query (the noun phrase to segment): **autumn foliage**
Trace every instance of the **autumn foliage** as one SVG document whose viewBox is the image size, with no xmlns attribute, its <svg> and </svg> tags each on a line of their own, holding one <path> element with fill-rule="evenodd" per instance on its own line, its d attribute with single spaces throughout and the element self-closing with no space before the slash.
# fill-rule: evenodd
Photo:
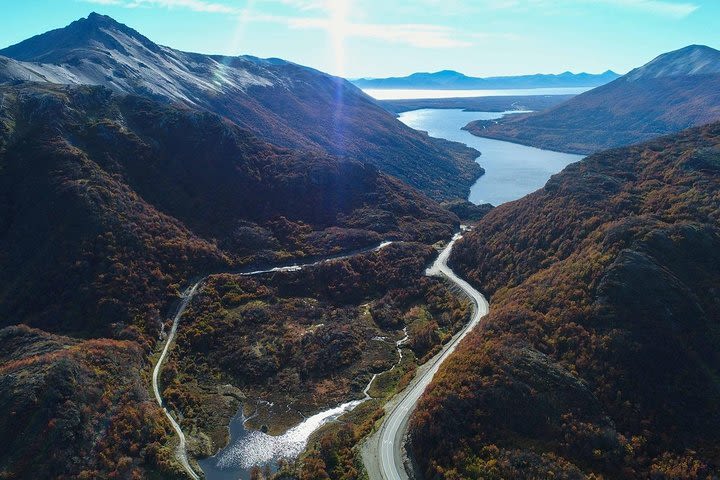
<svg viewBox="0 0 720 480">
<path fill-rule="evenodd" d="M 218 116 L 209 113 L 165 105 L 138 97 L 122 97 L 98 87 L 60 87 L 23 85 L 3 88 L 5 109 L 1 112 L 0 149 L 0 265 L 7 281 L 0 285 L 0 313 L 5 323 L 24 322 L 53 331 L 108 335 L 134 324 L 153 336 L 158 330 L 157 317 L 167 309 L 179 286 L 197 274 L 228 270 L 231 265 L 280 262 L 290 257 L 302 257 L 363 247 L 390 238 L 436 241 L 449 235 L 457 218 L 414 190 L 369 165 L 332 158 L 322 154 L 293 153 L 273 147 Z"/>
<path fill-rule="evenodd" d="M 226 272 L 363 249 L 388 239 L 431 243 L 449 236 L 459 219 L 417 191 L 367 164 L 314 151 L 294 152 L 268 144 L 228 120 L 208 112 L 115 93 L 101 87 L 74 87 L 20 83 L 0 85 L 0 256 L 0 327 L 8 339 L 3 364 L 0 440 L 12 442 L 0 457 L 0 477 L 19 478 L 36 472 L 38 478 L 66 475 L 84 478 L 136 478 L 159 472 L 165 479 L 175 469 L 167 422 L 147 391 L 152 354 L 182 291 L 192 280 L 216 272 Z M 380 292 L 375 286 L 359 296 L 351 289 L 358 277 L 342 278 L 342 273 L 328 285 L 329 295 L 348 296 L 326 312 L 340 328 L 320 330 L 311 337 L 319 346 L 297 369 L 317 375 L 325 363 L 348 369 L 359 357 L 352 326 L 342 324 L 355 299 Z M 222 373 L 244 385 L 281 369 L 265 360 L 281 354 L 274 351 L 258 360 L 238 335 L 224 339 L 201 320 L 217 313 L 213 303 L 190 331 L 186 348 L 214 359 L 222 357 Z M 247 324 L 265 324 L 266 311 L 246 305 L 247 299 L 268 300 L 261 290 L 244 292 L 243 287 L 221 290 L 223 308 L 247 308 Z M 185 408 L 194 400 L 173 385 L 172 364 L 163 380 L 171 404 Z M 267 329 L 258 330 L 275 346 L 282 343 L 277 327 L 282 307 L 275 306 Z M 235 411 L 238 399 L 232 398 L 218 410 L 224 421 Z M 182 412 L 203 423 L 202 406 Z M 206 372 L 201 368 L 181 373 L 198 377 Z M 18 323 L 40 329 L 29 335 Z M 411 270 L 402 270 L 389 280 L 399 280 Z M 298 380 L 291 375 L 284 380 L 297 388 Z M 46 349 L 43 338 L 59 339 Z M 422 265 L 416 260 L 411 271 L 417 273 Z"/>
<path fill-rule="evenodd" d="M 132 479 L 145 478 L 148 471 L 162 471 L 167 478 L 181 478 L 169 461 L 167 443 L 172 433 L 162 413 L 156 407 L 138 373 L 144 362 L 142 348 L 135 342 L 101 339 L 80 341 L 21 326 L 0 329 L 0 408 L 4 413 L 0 418 L 0 437 L 4 441 L 0 456 L 0 478 L 114 479 Z"/>
<path fill-rule="evenodd" d="M 170 405 L 185 413 L 185 425 L 192 425 L 209 434 L 216 449 L 225 444 L 228 420 L 235 412 L 216 409 L 218 387 L 229 383 L 240 389 L 247 398 L 245 408 L 252 408 L 257 398 L 272 402 L 276 406 L 267 411 L 260 409 L 250 424 L 257 427 L 264 424 L 281 430 L 320 410 L 363 396 L 362 392 L 373 374 L 388 370 L 399 361 L 394 342 L 404 336 L 402 329 L 407 326 L 411 341 L 408 345 L 419 360 L 435 350 L 465 323 L 469 314 L 469 302 L 450 291 L 441 280 L 424 276 L 424 270 L 436 253 L 432 248 L 418 243 L 394 243 L 380 250 L 324 263 L 299 271 L 247 276 L 225 274 L 210 277 L 188 309 L 164 383 Z"/>
<path fill-rule="evenodd" d="M 450 261 L 455 269 L 491 297 L 491 312 L 482 326 L 464 341 L 427 390 L 412 421 L 412 449 L 427 478 L 713 478 L 720 473 L 720 399 L 718 337 L 720 297 L 720 124 L 713 124 L 642 145 L 600 153 L 567 168 L 534 194 L 491 211 L 455 250 Z"/>
</svg>

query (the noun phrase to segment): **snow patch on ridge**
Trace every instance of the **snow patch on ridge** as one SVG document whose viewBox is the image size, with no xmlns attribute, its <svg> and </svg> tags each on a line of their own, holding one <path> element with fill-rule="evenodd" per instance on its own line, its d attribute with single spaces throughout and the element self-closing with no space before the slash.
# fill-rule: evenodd
<svg viewBox="0 0 720 480">
<path fill-rule="evenodd" d="M 260 64 L 238 57 L 232 59 L 233 66 L 226 65 L 209 56 L 182 52 L 166 47 L 157 46 L 157 52 L 150 48 L 139 39 L 120 29 L 100 27 L 99 31 L 103 36 L 112 40 L 115 48 L 108 48 L 98 40 L 91 39 L 87 54 L 80 57 L 67 59 L 59 64 L 28 62 L 2 58 L 0 80 L 19 80 L 65 84 L 103 85 L 118 91 L 140 93 L 149 93 L 172 100 L 194 103 L 197 96 L 211 92 L 219 95 L 245 93 L 249 87 L 273 87 L 276 82 L 275 75 Z M 244 63 L 260 73 L 242 67 Z"/>
</svg>

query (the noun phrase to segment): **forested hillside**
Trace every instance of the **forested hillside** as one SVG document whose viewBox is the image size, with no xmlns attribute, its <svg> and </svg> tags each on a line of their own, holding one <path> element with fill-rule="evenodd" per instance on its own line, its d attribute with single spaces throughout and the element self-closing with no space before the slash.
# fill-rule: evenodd
<svg viewBox="0 0 720 480">
<path fill-rule="evenodd" d="M 720 120 L 720 51 L 701 45 L 693 45 L 664 54 L 612 82 L 579 95 L 553 108 L 527 115 L 510 116 L 498 121 L 472 121 L 465 128 L 475 135 L 520 143 L 547 149 L 583 154 L 639 142 L 692 127 Z"/>
<path fill-rule="evenodd" d="M 668 478 L 713 478 L 720 473 L 720 355 L 718 351 L 720 315 L 720 124 L 716 123 L 637 146 L 598 153 L 554 176 L 541 191 L 492 210 L 454 251 L 451 260 L 453 267 L 491 297 L 491 314 L 448 361 L 426 393 L 412 421 L 412 450 L 426 478 Z"/>
<path fill-rule="evenodd" d="M 0 478 L 145 478 L 156 474 L 168 479 L 180 473 L 174 458 L 174 433 L 149 393 L 149 375 L 153 352 L 174 311 L 180 293 L 193 279 L 215 272 L 224 272 L 371 247 L 387 239 L 432 242 L 448 237 L 457 225 L 457 217 L 414 189 L 364 163 L 310 152 L 299 153 L 272 146 L 234 124 L 212 113 L 134 96 L 120 95 L 102 87 L 74 87 L 24 83 L 0 88 L 0 270 L 0 345 L 0 435 L 11 442 L 0 452 Z M 229 337 L 214 348 L 242 349 L 241 338 Z M 209 359 L 231 354 L 224 350 L 209 354 Z M 333 317 L 341 320 L 350 314 L 342 310 Z M 344 365 L 352 367 L 359 357 L 350 357 Z"/>
</svg>

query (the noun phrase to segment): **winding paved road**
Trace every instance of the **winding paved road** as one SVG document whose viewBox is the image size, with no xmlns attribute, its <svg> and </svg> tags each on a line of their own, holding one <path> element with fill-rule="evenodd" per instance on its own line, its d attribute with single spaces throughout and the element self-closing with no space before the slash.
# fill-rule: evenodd
<svg viewBox="0 0 720 480">
<path fill-rule="evenodd" d="M 195 283 L 183 293 L 181 302 L 172 324 L 171 330 L 167 337 L 161 354 L 153 370 L 152 379 L 152 388 L 157 402 L 172 425 L 179 439 L 176 455 L 187 474 L 195 480 L 200 480 L 200 476 L 195 472 L 188 461 L 186 439 L 180 426 L 164 405 L 159 387 L 159 378 L 163 364 L 167 357 L 171 345 L 176 335 L 180 320 L 189 303 L 197 292 L 202 282 L 209 277 L 205 276 Z M 276 267 L 268 269 L 242 272 L 229 272 L 237 275 L 252 276 L 266 273 L 294 271 L 328 262 L 347 258 L 372 251 L 379 251 L 394 242 L 386 241 L 375 247 L 360 250 L 347 254 L 341 254 L 325 258 L 312 262 Z"/>
<path fill-rule="evenodd" d="M 466 326 L 451 339 L 435 357 L 419 368 L 419 372 L 413 381 L 397 398 L 383 422 L 378 432 L 370 438 L 363 451 L 363 459 L 371 480 L 402 480 L 409 479 L 403 460 L 403 444 L 410 416 L 423 392 L 429 384 L 442 363 L 453 353 L 459 343 L 480 321 L 482 317 L 488 313 L 489 305 L 483 295 L 454 273 L 447 264 L 452 247 L 462 234 L 458 232 L 444 249 L 426 273 L 433 276 L 443 276 L 455 284 L 471 298 L 475 308 L 471 319 Z"/>
<path fill-rule="evenodd" d="M 200 480 L 200 478 L 190 465 L 187 457 L 186 440 L 183 432 L 181 428 L 164 405 L 159 389 L 158 382 L 159 377 L 163 363 L 167 356 L 171 344 L 176 334 L 180 319 L 190 301 L 197 291 L 202 280 L 200 280 L 183 294 L 183 299 L 173 321 L 172 327 L 160 356 L 153 371 L 152 380 L 152 387 L 156 400 L 175 430 L 179 438 L 179 442 L 176 453 L 179 460 L 188 475 L 195 480 Z"/>
</svg>

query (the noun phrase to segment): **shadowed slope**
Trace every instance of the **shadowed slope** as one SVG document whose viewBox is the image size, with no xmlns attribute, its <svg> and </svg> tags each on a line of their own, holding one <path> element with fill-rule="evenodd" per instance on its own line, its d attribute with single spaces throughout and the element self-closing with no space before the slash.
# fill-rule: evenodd
<svg viewBox="0 0 720 480">
<path fill-rule="evenodd" d="M 139 97 L 118 96 L 100 87 L 74 88 L 25 86 L 4 88 L 0 136 L 0 264 L 5 277 L 0 290 L 0 309 L 7 324 L 22 321 L 56 331 L 86 331 L 139 324 L 148 332 L 156 332 L 158 313 L 190 277 L 228 265 L 318 254 L 374 244 L 383 237 L 432 241 L 449 235 L 457 218 L 414 190 L 364 164 L 311 154 L 297 155 L 268 145 L 235 125 L 212 114 L 167 106 Z"/>
</svg>

